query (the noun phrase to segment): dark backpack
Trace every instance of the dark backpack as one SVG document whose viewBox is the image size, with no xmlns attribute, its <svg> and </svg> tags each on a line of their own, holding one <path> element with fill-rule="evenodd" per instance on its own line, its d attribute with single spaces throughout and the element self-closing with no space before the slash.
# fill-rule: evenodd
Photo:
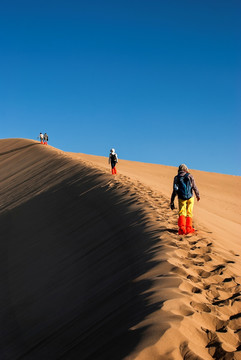
<svg viewBox="0 0 241 360">
<path fill-rule="evenodd" d="M 183 176 L 178 176 L 178 191 L 177 189 L 178 197 L 181 199 L 186 200 L 190 199 L 193 195 L 192 193 L 192 189 L 191 182 L 188 176 L 190 174 L 188 173 L 187 173 Z"/>
<path fill-rule="evenodd" d="M 117 161 L 116 154 L 111 154 L 111 162 L 116 162 Z"/>
</svg>

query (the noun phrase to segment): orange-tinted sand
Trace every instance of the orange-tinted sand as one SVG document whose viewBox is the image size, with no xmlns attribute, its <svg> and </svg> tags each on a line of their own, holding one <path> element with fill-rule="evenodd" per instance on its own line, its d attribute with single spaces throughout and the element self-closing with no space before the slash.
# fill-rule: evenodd
<svg viewBox="0 0 241 360">
<path fill-rule="evenodd" d="M 201 195 L 201 201 L 194 206 L 194 224 L 198 231 L 194 236 L 177 236 L 177 210 L 171 211 L 169 205 L 173 179 L 178 169 L 171 167 L 120 160 L 118 166 L 118 176 L 111 176 L 107 158 L 81 154 L 65 153 L 50 146 L 41 145 L 35 141 L 20 139 L 0 140 L 0 225 L 2 230 L 1 245 L 1 326 L 0 359 L 136 359 L 140 360 L 219 359 L 241 359 L 241 285 L 241 249 L 240 242 L 241 218 L 240 213 L 241 177 L 194 171 L 190 171 L 194 176 Z"/>
</svg>

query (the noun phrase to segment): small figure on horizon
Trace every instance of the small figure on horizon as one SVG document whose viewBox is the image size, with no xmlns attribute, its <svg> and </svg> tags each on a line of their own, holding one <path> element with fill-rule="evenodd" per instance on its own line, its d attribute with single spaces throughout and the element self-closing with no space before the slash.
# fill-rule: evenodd
<svg viewBox="0 0 241 360">
<path fill-rule="evenodd" d="M 44 135 L 44 144 L 47 145 L 48 143 L 48 136 L 46 132 Z"/>
<path fill-rule="evenodd" d="M 40 143 L 43 144 L 44 135 L 40 132 L 39 139 L 40 139 Z"/>
<path fill-rule="evenodd" d="M 118 162 L 118 157 L 116 153 L 114 148 L 113 147 L 110 151 L 109 158 L 109 164 L 111 164 L 112 174 L 113 175 L 117 174 L 116 165 Z"/>
<path fill-rule="evenodd" d="M 173 190 L 171 198 L 170 206 L 172 210 L 175 209 L 174 202 L 176 195 L 178 195 L 179 209 L 179 214 L 178 223 L 179 229 L 178 234 L 181 235 L 193 233 L 195 230 L 192 226 L 193 209 L 194 203 L 193 190 L 196 196 L 198 202 L 200 201 L 200 197 L 198 189 L 195 183 L 194 177 L 190 174 L 188 169 L 185 164 L 181 164 L 178 169 L 178 174 L 174 178 L 173 186 Z"/>
</svg>

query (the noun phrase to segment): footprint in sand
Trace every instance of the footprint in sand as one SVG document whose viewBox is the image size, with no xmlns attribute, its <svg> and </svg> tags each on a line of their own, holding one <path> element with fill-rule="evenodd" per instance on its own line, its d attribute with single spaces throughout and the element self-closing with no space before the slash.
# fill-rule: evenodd
<svg viewBox="0 0 241 360">
<path fill-rule="evenodd" d="M 190 243 L 189 241 L 190 245 L 196 245 L 198 241 L 190 241 Z"/>
<path fill-rule="evenodd" d="M 194 309 L 195 310 L 199 312 L 211 312 L 211 309 L 207 304 L 203 303 L 198 303 L 193 301 L 191 302 L 190 303 L 190 304 Z"/>
<path fill-rule="evenodd" d="M 223 274 L 223 270 L 224 270 L 226 266 L 223 264 L 221 264 L 217 266 L 212 270 L 211 271 L 212 274 L 216 274 L 221 275 Z"/>
<path fill-rule="evenodd" d="M 203 360 L 202 358 L 197 355 L 191 350 L 190 349 L 188 346 L 188 342 L 184 341 L 186 342 L 182 342 L 179 347 L 182 358 L 183 359 L 188 359 L 186 360 L 190 359 L 191 360 L 191 359 L 196 360 Z"/>
<path fill-rule="evenodd" d="M 211 312 L 206 312 L 200 313 L 202 312 L 196 312 L 194 318 L 195 316 L 195 321 L 198 322 L 202 329 L 213 331 L 222 332 L 227 332 L 227 330 L 228 320 L 223 320 L 216 316 L 217 315 Z"/>
<path fill-rule="evenodd" d="M 193 261 L 193 265 L 196 266 L 204 266 L 205 263 L 202 261 Z"/>
<path fill-rule="evenodd" d="M 226 343 L 222 340 L 222 342 L 219 337 L 221 334 L 218 337 L 217 333 L 214 332 L 207 329 L 203 329 L 207 336 L 208 343 L 206 347 L 209 351 L 209 354 L 215 359 L 220 359 L 231 360 L 238 359 L 234 357 L 234 351 L 235 351 L 237 347 L 235 344 L 237 339 L 233 339 L 231 335 L 228 334 L 229 338 L 228 340 L 229 342 L 230 343 L 232 342 L 233 344 L 224 344 Z"/>
<path fill-rule="evenodd" d="M 206 261 L 204 262 L 208 262 L 212 260 L 212 259 L 209 255 L 205 255 L 200 257 L 202 258 Z"/>
<path fill-rule="evenodd" d="M 200 278 L 194 277 L 196 276 L 189 275 L 188 274 L 187 279 L 189 279 L 193 282 L 195 283 L 199 283 L 200 282 Z"/>
<path fill-rule="evenodd" d="M 202 293 L 202 290 L 200 288 L 196 287 L 192 287 L 192 293 Z"/>
<path fill-rule="evenodd" d="M 239 313 L 238 313 L 234 315 L 230 316 L 229 321 L 228 327 L 233 330 L 235 330 L 236 333 L 240 333 L 240 339 L 241 337 L 241 312 Z"/>
<path fill-rule="evenodd" d="M 240 296 L 240 292 L 238 293 L 236 293 L 229 297 L 225 299 L 219 300 L 213 302 L 213 305 L 218 306 L 230 305 L 228 304 L 231 302 L 232 306 L 235 301 L 237 297 L 238 299 Z M 237 300 L 240 301 L 240 299 Z"/>
<path fill-rule="evenodd" d="M 188 253 L 188 257 L 191 258 L 195 259 L 196 258 L 198 257 L 202 259 L 206 262 L 210 261 L 213 259 L 208 255 L 202 255 L 195 253 Z M 204 266 L 204 263 L 203 264 Z"/>
<path fill-rule="evenodd" d="M 214 289 L 215 290 L 208 290 L 206 294 L 206 297 L 209 302 L 213 302 L 214 300 L 216 301 L 219 297 L 220 295 L 218 291 Z"/>
<path fill-rule="evenodd" d="M 202 289 L 198 288 L 200 287 L 195 286 L 189 282 L 183 282 L 179 287 L 180 290 L 184 292 L 191 293 L 196 293 L 194 294 L 202 293 Z"/>
<path fill-rule="evenodd" d="M 171 272 L 173 272 L 177 274 L 182 276 L 187 277 L 187 274 L 185 270 L 179 267 L 175 266 L 171 269 Z"/>
<path fill-rule="evenodd" d="M 191 254 L 193 253 L 188 253 L 187 256 L 189 258 L 195 258 L 199 256 L 199 255 L 195 253 Z"/>
<path fill-rule="evenodd" d="M 201 269 L 198 269 L 197 272 L 200 277 L 204 279 L 208 278 L 209 276 L 210 278 L 211 273 Z"/>
<path fill-rule="evenodd" d="M 233 281 L 234 279 L 234 277 L 229 277 L 231 278 L 226 278 L 222 281 L 225 283 L 229 283 Z"/>
</svg>

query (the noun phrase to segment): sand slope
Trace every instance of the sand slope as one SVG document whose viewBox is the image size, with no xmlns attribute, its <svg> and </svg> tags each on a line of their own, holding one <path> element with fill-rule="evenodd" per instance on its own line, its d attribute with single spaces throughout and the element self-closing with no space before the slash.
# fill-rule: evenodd
<svg viewBox="0 0 241 360">
<path fill-rule="evenodd" d="M 1 326 L 0 359 L 226 359 L 240 359 L 241 310 L 240 281 L 240 250 L 236 232 L 240 225 L 237 201 L 231 190 L 223 189 L 227 194 L 224 207 L 219 212 L 220 188 L 215 192 L 205 191 L 212 182 L 232 181 L 234 191 L 240 191 L 240 178 L 209 173 L 211 180 L 205 184 L 206 174 L 201 172 L 195 173 L 204 204 L 197 208 L 195 221 L 199 228 L 197 235 L 190 237 L 181 237 L 176 234 L 177 213 L 169 210 L 170 182 L 175 174 L 175 169 L 154 165 L 120 161 L 118 177 L 111 177 L 106 158 L 64 153 L 49 146 L 44 146 L 34 141 L 20 139 L 0 140 L 0 200 L 0 225 L 2 230 L 1 253 Z M 216 220 L 213 224 L 205 222 L 207 216 L 223 223 L 223 219 L 237 226 L 232 237 L 225 226 L 226 239 Z M 209 208 L 211 195 L 217 202 L 217 208 Z"/>
<path fill-rule="evenodd" d="M 201 201 L 195 205 L 194 213 L 195 221 L 203 227 L 207 227 L 221 243 L 223 243 L 225 248 L 227 238 L 232 238 L 232 246 L 237 246 L 237 250 L 241 255 L 240 233 L 241 235 L 241 210 L 240 206 L 241 194 L 241 177 L 237 176 L 225 175 L 195 170 L 190 170 L 194 176 L 201 195 Z M 170 200 L 174 176 L 177 174 L 177 168 L 167 166 L 143 163 L 123 160 L 119 160 L 118 167 L 121 175 L 125 175 L 138 180 L 154 189 L 162 194 Z M 92 164 L 109 172 L 108 158 L 104 157 L 82 154 L 69 154 L 76 159 L 80 158 Z"/>
</svg>

